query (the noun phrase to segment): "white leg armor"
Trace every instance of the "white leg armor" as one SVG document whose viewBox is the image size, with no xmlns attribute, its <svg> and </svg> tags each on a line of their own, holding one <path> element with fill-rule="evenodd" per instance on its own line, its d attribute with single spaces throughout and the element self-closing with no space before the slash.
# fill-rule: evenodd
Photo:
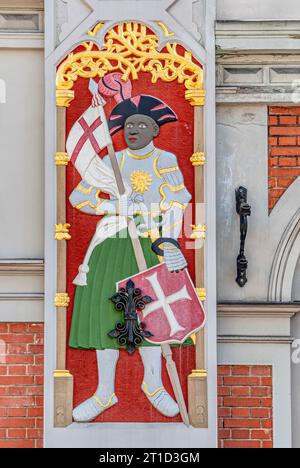
<svg viewBox="0 0 300 468">
<path fill-rule="evenodd" d="M 97 351 L 98 375 L 98 387 L 94 396 L 90 398 L 73 410 L 73 417 L 76 422 L 89 422 L 94 420 L 103 412 L 110 408 L 118 402 L 118 400 L 114 392 L 115 390 L 115 380 L 116 366 L 119 356 L 119 350 L 111 350 L 107 350 Z"/>
<path fill-rule="evenodd" d="M 144 367 L 144 381 L 142 385 L 142 390 L 152 405 L 163 415 L 169 417 L 174 417 L 179 414 L 179 408 L 177 404 L 168 393 L 165 389 L 162 382 L 162 353 L 160 347 L 144 347 L 140 349 L 140 353 Z"/>
</svg>

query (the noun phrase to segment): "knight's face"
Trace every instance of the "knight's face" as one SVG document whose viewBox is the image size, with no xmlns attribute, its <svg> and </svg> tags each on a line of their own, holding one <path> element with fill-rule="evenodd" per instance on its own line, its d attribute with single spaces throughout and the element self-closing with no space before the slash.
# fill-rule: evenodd
<svg viewBox="0 0 300 468">
<path fill-rule="evenodd" d="M 124 135 L 126 143 L 130 149 L 134 150 L 138 150 L 142 149 L 151 143 L 154 138 L 159 135 L 159 127 L 153 119 L 147 116 L 139 114 L 137 114 L 128 118 L 125 123 L 124 130 Z"/>
</svg>

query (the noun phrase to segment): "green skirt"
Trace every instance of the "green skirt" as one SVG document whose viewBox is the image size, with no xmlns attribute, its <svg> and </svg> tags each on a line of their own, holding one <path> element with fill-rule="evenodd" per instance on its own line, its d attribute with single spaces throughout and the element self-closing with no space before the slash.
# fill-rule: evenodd
<svg viewBox="0 0 300 468">
<path fill-rule="evenodd" d="M 76 290 L 69 343 L 70 347 L 80 349 L 90 349 L 94 350 L 113 349 L 120 349 L 117 340 L 107 336 L 113 330 L 118 322 L 122 321 L 122 314 L 116 311 L 114 305 L 110 299 L 116 292 L 116 283 L 138 273 L 138 267 L 136 262 L 132 244 L 128 234 L 123 231 L 113 238 L 109 238 L 95 248 L 89 263 L 88 285 L 83 287 L 79 285 Z M 153 252 L 151 248 L 151 240 L 142 238 L 141 243 L 147 264 L 148 269 L 159 264 L 158 258 Z M 143 346 L 152 346 L 154 345 L 144 341 Z"/>
</svg>

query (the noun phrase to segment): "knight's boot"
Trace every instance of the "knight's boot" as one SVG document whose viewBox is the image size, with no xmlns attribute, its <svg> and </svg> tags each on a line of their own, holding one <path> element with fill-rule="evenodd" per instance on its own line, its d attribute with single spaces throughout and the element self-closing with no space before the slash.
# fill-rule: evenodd
<svg viewBox="0 0 300 468">
<path fill-rule="evenodd" d="M 162 382 L 162 355 L 160 347 L 144 347 L 140 349 L 140 353 L 144 367 L 144 380 L 142 386 L 142 390 L 154 408 L 166 417 L 176 417 L 179 413 L 179 408 L 177 404 L 165 389 Z"/>
<path fill-rule="evenodd" d="M 74 409 L 73 413 L 73 417 L 76 422 L 90 422 L 97 418 L 102 413 L 118 403 L 118 400 L 114 392 L 115 384 L 116 365 L 119 357 L 119 351 L 115 350 L 104 350 L 100 351 L 97 351 L 98 377 L 99 385 L 94 395 Z"/>
</svg>

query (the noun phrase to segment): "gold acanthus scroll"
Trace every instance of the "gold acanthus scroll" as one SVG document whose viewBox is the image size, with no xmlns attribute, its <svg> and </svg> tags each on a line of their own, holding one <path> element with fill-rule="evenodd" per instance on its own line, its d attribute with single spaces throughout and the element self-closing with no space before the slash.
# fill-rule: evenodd
<svg viewBox="0 0 300 468">
<path fill-rule="evenodd" d="M 204 77 L 202 67 L 194 61 L 191 53 L 181 49 L 177 43 L 168 42 L 162 51 L 159 50 L 158 37 L 144 25 L 130 22 L 121 24 L 110 30 L 106 36 L 102 50 L 97 49 L 93 41 L 82 44 L 84 50 L 69 54 L 65 61 L 58 67 L 56 82 L 57 89 L 58 105 L 63 106 L 62 96 L 65 92 L 67 97 L 65 107 L 69 106 L 72 99 L 70 92 L 79 77 L 86 78 L 104 77 L 107 73 L 118 71 L 122 73 L 124 81 L 130 78 L 136 81 L 140 72 L 149 72 L 152 76 L 152 82 L 156 83 L 159 79 L 166 82 L 171 82 L 177 80 L 179 84 L 184 84 L 187 90 L 186 97 L 193 106 L 195 100 L 199 106 L 199 99 L 204 99 L 203 81 Z"/>
</svg>

